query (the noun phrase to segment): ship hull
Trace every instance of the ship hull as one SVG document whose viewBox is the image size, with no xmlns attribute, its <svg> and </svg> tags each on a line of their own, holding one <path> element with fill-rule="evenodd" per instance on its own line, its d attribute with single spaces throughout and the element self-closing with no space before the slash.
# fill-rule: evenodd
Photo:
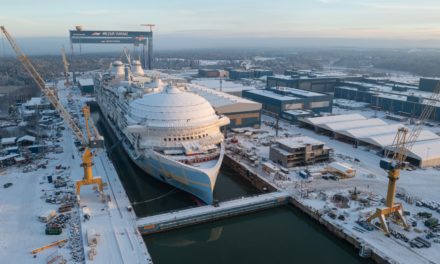
<svg viewBox="0 0 440 264">
<path fill-rule="evenodd" d="M 221 144 L 221 153 L 214 167 L 206 169 L 201 169 L 183 164 L 156 152 L 152 150 L 147 151 L 143 154 L 136 156 L 124 140 L 124 136 L 121 130 L 120 130 L 103 114 L 105 121 L 117 137 L 122 143 L 124 150 L 133 162 L 148 175 L 195 196 L 207 204 L 213 204 L 213 192 L 215 184 L 222 162 L 224 154 L 224 143 Z M 101 107 L 98 102 L 98 105 L 103 113 L 105 113 Z"/>
</svg>

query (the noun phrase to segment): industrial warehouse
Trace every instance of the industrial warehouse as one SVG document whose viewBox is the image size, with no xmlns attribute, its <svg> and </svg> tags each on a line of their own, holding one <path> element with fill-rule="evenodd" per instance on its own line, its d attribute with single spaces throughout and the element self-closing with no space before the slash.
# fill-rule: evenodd
<svg viewBox="0 0 440 264">
<path fill-rule="evenodd" d="M 344 142 L 351 144 L 355 147 L 366 146 L 381 153 L 386 149 L 392 146 L 398 129 L 405 126 L 401 124 L 389 124 L 383 120 L 378 118 L 368 118 L 360 114 L 347 114 L 341 115 L 315 117 L 308 117 L 300 119 L 301 125 L 312 129 L 317 133 L 324 134 Z M 425 167 L 440 166 L 440 157 L 437 150 L 440 149 L 440 136 L 428 130 L 422 130 L 413 148 L 409 150 L 408 159 L 414 166 Z"/>
<path fill-rule="evenodd" d="M 218 91 L 199 85 L 193 84 L 189 84 L 188 87 L 190 91 L 199 95 L 206 99 L 213 107 L 217 113 L 223 115 L 227 116 L 230 120 L 229 128 L 248 127 L 252 127 L 259 128 L 261 121 L 261 114 L 262 104 L 255 102 L 242 98 L 222 92 Z"/>
<path fill-rule="evenodd" d="M 334 97 L 337 98 L 353 100 L 368 103 L 373 107 L 379 110 L 386 111 L 409 117 L 417 117 L 421 114 L 429 99 L 433 96 L 433 88 L 432 84 L 439 83 L 434 80 L 425 79 L 421 78 L 419 87 L 411 85 L 407 85 L 366 81 L 361 82 L 355 81 L 348 81 L 340 83 L 334 90 Z M 438 102 L 434 107 L 433 113 L 431 114 L 430 119 L 433 120 L 440 121 L 440 101 L 433 99 Z"/>
<path fill-rule="evenodd" d="M 297 110 L 310 110 L 316 113 L 325 112 L 332 113 L 333 98 L 331 95 L 307 91 L 294 88 L 282 87 L 272 88 L 261 90 L 247 90 L 243 91 L 243 97 L 247 98 L 260 103 L 263 105 L 263 109 L 278 115 L 281 115 L 284 111 Z"/>
</svg>

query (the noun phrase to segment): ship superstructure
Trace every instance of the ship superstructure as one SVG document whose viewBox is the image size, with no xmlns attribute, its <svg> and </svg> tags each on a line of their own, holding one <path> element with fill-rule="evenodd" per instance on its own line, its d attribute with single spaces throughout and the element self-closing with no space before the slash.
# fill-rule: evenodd
<svg viewBox="0 0 440 264">
<path fill-rule="evenodd" d="M 218 116 L 210 104 L 202 97 L 187 90 L 185 86 L 163 82 L 159 79 L 145 75 L 139 61 L 133 61 L 132 65 L 126 65 L 119 61 L 115 61 L 108 72 L 95 77 L 96 98 L 99 106 L 108 123 L 118 137 L 127 153 L 134 162 L 148 174 L 160 180 L 192 194 L 208 204 L 212 203 L 215 184 L 224 155 L 224 137 L 220 128 L 229 124 L 229 118 L 222 116 Z"/>
</svg>

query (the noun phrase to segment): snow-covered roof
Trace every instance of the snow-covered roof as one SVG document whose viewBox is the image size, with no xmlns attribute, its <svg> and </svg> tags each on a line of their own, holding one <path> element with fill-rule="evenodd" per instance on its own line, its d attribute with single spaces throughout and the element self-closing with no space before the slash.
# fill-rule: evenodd
<svg viewBox="0 0 440 264">
<path fill-rule="evenodd" d="M 367 119 L 366 117 L 360 114 L 354 114 L 334 115 L 325 116 L 319 117 L 312 117 L 304 118 L 304 121 L 312 125 L 317 125 L 327 123 L 335 122 L 350 121 L 359 120 L 363 120 Z"/>
<path fill-rule="evenodd" d="M 45 104 L 49 104 L 49 103 L 44 101 L 42 97 L 32 97 L 32 98 L 23 104 L 23 105 L 28 106 L 36 106 Z"/>
<path fill-rule="evenodd" d="M 1 144 L 4 145 L 15 144 L 17 138 L 15 137 L 10 137 L 6 138 L 2 138 L 1 140 Z"/>
<path fill-rule="evenodd" d="M 344 173 L 350 173 L 354 170 L 349 164 L 340 162 L 333 162 L 328 165 L 328 166 L 333 169 Z"/>
<path fill-rule="evenodd" d="M 26 136 L 20 137 L 17 141 L 17 142 L 28 141 L 34 142 L 36 139 L 35 137 L 28 135 L 24 135 Z"/>
<path fill-rule="evenodd" d="M 321 127 L 321 128 L 333 131 L 341 131 L 355 128 L 368 127 L 366 128 L 371 127 L 383 125 L 386 125 L 387 123 L 381 119 L 377 118 L 371 118 L 373 119 L 368 119 L 354 120 L 338 122 L 324 123 L 317 126 Z"/>
<path fill-rule="evenodd" d="M 305 97 L 312 97 L 323 96 L 323 94 L 318 93 L 300 89 L 288 87 L 272 87 L 269 89 L 274 90 L 278 90 L 287 92 L 294 96 Z"/>
<path fill-rule="evenodd" d="M 355 138 L 362 138 L 369 137 L 377 135 L 393 133 L 397 133 L 398 128 L 403 127 L 403 125 L 401 124 L 387 124 L 385 125 L 373 126 L 357 128 L 349 129 L 342 131 L 337 132 L 348 137 Z"/>
<path fill-rule="evenodd" d="M 397 132 L 393 132 L 393 133 L 378 135 L 362 138 L 359 139 L 359 140 L 379 147 L 384 148 L 393 144 L 394 139 Z M 429 140 L 440 139 L 440 137 L 434 133 L 428 130 L 422 130 L 418 138 L 418 141 L 424 141 Z"/>
<path fill-rule="evenodd" d="M 421 160 L 423 160 L 440 159 L 440 141 L 438 138 L 437 140 L 433 140 L 417 142 L 413 145 L 412 149 L 409 151 L 407 155 L 414 158 Z"/>
<path fill-rule="evenodd" d="M 2 161 L 14 158 L 20 155 L 16 154 L 10 154 L 5 156 L 0 157 L 0 161 Z"/>
<path fill-rule="evenodd" d="M 250 93 L 266 97 L 277 100 L 284 101 L 297 100 L 301 98 L 297 97 L 296 97 L 288 95 L 283 95 L 273 92 L 269 90 L 259 90 L 255 89 L 257 90 L 249 90 L 245 92 Z"/>
<path fill-rule="evenodd" d="M 228 112 L 254 111 L 258 111 L 262 108 L 261 104 L 253 101 L 236 96 L 222 92 L 206 87 L 199 85 L 194 84 L 190 84 L 186 86 L 190 89 L 190 91 L 199 95 L 205 99 L 219 112 L 226 112 L 225 109 L 232 110 Z"/>
<path fill-rule="evenodd" d="M 306 145 L 324 145 L 324 143 L 320 141 L 310 137 L 306 136 L 301 136 L 297 137 L 294 137 L 279 139 L 276 141 L 277 143 L 293 149 L 294 148 L 304 147 Z"/>
<path fill-rule="evenodd" d="M 91 78 L 87 78 L 89 79 L 79 79 L 78 81 L 80 86 L 87 86 L 94 85 L 94 80 Z"/>
</svg>

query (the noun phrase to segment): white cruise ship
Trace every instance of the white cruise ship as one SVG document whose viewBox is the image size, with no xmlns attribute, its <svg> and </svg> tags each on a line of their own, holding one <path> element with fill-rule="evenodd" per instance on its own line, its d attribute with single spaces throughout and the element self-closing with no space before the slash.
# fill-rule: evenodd
<svg viewBox="0 0 440 264">
<path fill-rule="evenodd" d="M 229 118 L 222 116 L 218 116 L 210 104 L 202 97 L 186 90 L 184 86 L 165 84 L 160 80 L 145 76 L 139 61 L 134 61 L 131 66 L 116 60 L 112 65 L 110 71 L 95 77 L 95 83 L 96 99 L 101 110 L 110 126 L 121 141 L 127 153 L 134 162 L 148 174 L 162 181 L 194 195 L 209 205 L 213 202 L 213 192 L 224 154 L 224 137 L 220 128 L 229 124 Z"/>
</svg>

